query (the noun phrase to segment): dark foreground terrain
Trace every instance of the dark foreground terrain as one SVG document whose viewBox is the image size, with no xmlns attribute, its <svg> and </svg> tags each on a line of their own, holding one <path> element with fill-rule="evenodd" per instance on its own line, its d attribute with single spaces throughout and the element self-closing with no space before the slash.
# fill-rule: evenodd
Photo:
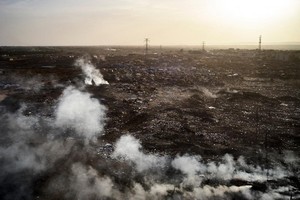
<svg viewBox="0 0 300 200">
<path fill-rule="evenodd" d="M 300 199 L 299 169 L 300 139 L 300 67 L 299 52 L 242 50 L 215 50 L 208 52 L 179 49 L 154 49 L 146 55 L 140 48 L 78 47 L 0 47 L 0 106 L 1 116 L 0 159 L 0 199 Z"/>
</svg>

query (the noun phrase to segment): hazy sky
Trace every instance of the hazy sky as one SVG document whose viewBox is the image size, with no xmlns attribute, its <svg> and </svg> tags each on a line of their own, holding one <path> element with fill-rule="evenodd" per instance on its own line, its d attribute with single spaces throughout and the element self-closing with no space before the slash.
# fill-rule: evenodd
<svg viewBox="0 0 300 200">
<path fill-rule="evenodd" d="M 300 42 L 300 0 L 0 0 L 0 45 L 142 45 L 145 37 L 150 38 L 150 45 L 201 45 L 203 40 L 208 44 L 234 44 L 257 43 L 260 34 L 263 38 L 263 42 Z"/>
</svg>

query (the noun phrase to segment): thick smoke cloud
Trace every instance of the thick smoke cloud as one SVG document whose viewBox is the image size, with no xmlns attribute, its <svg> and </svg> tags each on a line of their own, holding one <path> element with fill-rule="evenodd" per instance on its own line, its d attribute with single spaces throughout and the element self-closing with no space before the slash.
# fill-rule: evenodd
<svg viewBox="0 0 300 200">
<path fill-rule="evenodd" d="M 57 105 L 53 107 L 52 115 L 41 112 L 31 111 L 33 105 L 22 103 L 20 108 L 14 113 L 8 113 L 4 112 L 0 113 L 1 126 L 0 155 L 0 199 L 35 199 L 33 195 L 35 180 L 44 175 L 51 173 L 57 169 L 67 169 L 71 172 L 70 178 L 74 179 L 74 184 L 69 189 L 80 198 L 85 194 L 98 196 L 99 193 L 93 194 L 92 189 L 88 190 L 84 192 L 79 189 L 80 185 L 88 184 L 78 173 L 81 169 L 82 173 L 93 174 L 95 171 L 79 164 L 72 164 L 74 158 L 71 157 L 77 154 L 72 150 L 81 148 L 82 152 L 89 153 L 89 141 L 94 140 L 103 133 L 106 108 L 98 100 L 94 98 L 87 92 L 81 91 L 72 86 L 68 86 L 63 92 L 57 101 Z M 96 181 L 97 185 L 94 191 L 98 190 L 105 196 L 105 190 L 110 183 L 109 178 L 105 179 Z M 40 81 L 37 79 L 30 79 L 26 86 Z M 39 88 L 34 88 L 35 93 L 39 91 Z M 107 184 L 104 184 L 104 180 L 107 180 Z M 103 190 L 99 190 L 99 188 L 104 188 Z"/>
<path fill-rule="evenodd" d="M 78 136 L 83 137 L 89 140 L 95 139 L 95 137 L 101 135 L 103 132 L 104 121 L 106 108 L 95 98 L 91 98 L 91 94 L 86 92 L 82 92 L 75 88 L 70 86 L 64 90 L 62 96 L 60 97 L 56 112 L 55 113 L 56 118 L 55 119 L 55 125 L 62 128 L 74 130 L 74 131 Z"/>
<path fill-rule="evenodd" d="M 46 172 L 54 167 L 56 162 L 66 157 L 70 153 L 75 141 L 70 140 L 60 139 L 53 138 L 51 133 L 55 131 L 52 127 L 53 119 L 50 119 L 41 115 L 32 115 L 24 114 L 27 108 L 26 105 L 22 105 L 18 112 L 14 113 L 6 113 L 1 115 L 1 129 L 0 162 L 0 195 L 1 199 L 32 199 L 33 181 L 38 175 Z"/>
<path fill-rule="evenodd" d="M 6 114 L 3 116 L 1 116 L 3 122 L 6 122 L 6 126 L 2 127 L 5 132 L 1 135 L 8 143 L 5 145 L 1 145 L 0 150 L 1 158 L 6 161 L 2 163 L 5 170 L 12 171 L 19 171 L 25 169 L 32 169 L 36 171 L 40 171 L 45 169 L 47 165 L 48 166 L 54 163 L 58 159 L 66 155 L 72 146 L 71 141 L 54 140 L 53 138 L 49 137 L 46 139 L 44 138 L 40 141 L 35 141 L 41 138 L 41 132 L 45 127 L 50 128 L 52 120 L 41 116 L 24 115 L 23 113 L 26 109 L 26 105 L 22 105 L 22 106 L 17 113 L 10 114 Z"/>
</svg>

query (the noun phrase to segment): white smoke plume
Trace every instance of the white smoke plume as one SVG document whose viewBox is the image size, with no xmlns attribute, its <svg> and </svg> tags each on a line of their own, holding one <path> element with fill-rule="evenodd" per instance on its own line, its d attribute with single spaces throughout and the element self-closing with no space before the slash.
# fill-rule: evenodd
<svg viewBox="0 0 300 200">
<path fill-rule="evenodd" d="M 202 87 L 201 90 L 206 97 L 216 99 L 214 98 L 218 98 L 218 96 L 210 91 L 206 88 Z"/>
<path fill-rule="evenodd" d="M 244 157 L 235 158 L 227 153 L 221 160 L 207 162 L 199 156 L 179 155 L 174 158 L 143 152 L 141 142 L 137 139 L 130 135 L 123 135 L 115 144 L 115 149 L 111 158 L 97 157 L 95 152 L 87 150 L 93 148 L 90 144 L 80 148 L 76 147 L 76 140 L 70 140 L 63 137 L 51 137 L 51 132 L 61 132 L 60 128 L 56 129 L 58 117 L 50 119 L 37 115 L 26 115 L 22 114 L 27 107 L 23 106 L 18 112 L 9 116 L 5 122 L 9 138 L 13 142 L 6 146 L 1 146 L 0 151 L 1 166 L 0 179 L 2 186 L 6 184 L 7 178 L 13 174 L 33 172 L 29 177 L 35 177 L 40 173 L 47 173 L 47 170 L 57 171 L 53 166 L 62 158 L 62 162 L 58 166 L 63 165 L 57 173 L 61 173 L 54 178 L 50 177 L 48 194 L 55 194 L 62 199 L 127 199 L 131 200 L 140 199 L 201 199 L 205 200 L 218 199 L 245 199 L 250 200 L 263 199 L 288 199 L 289 187 L 276 188 L 268 187 L 265 192 L 252 190 L 252 183 L 259 182 L 263 183 L 267 180 L 281 180 L 291 174 L 280 166 L 268 170 L 268 176 L 265 169 L 247 163 Z M 99 107 L 100 102 L 90 103 L 93 99 L 88 93 L 80 91 L 70 86 L 64 92 L 60 98 L 56 112 L 58 112 L 61 105 L 73 105 L 73 100 L 81 101 Z M 24 195 L 29 195 L 21 189 L 24 184 L 28 184 L 26 190 L 30 189 L 30 185 L 21 178 L 16 180 L 12 178 L 8 180 L 21 187 L 13 197 L 4 199 L 24 199 Z M 298 159 L 296 155 L 291 152 L 286 152 L 284 159 L 286 164 L 297 163 Z M 229 184 L 232 179 L 244 180 L 246 185 L 236 186 Z M 173 174 L 169 177 L 165 174 L 168 169 L 178 170 L 181 175 Z M 76 127 L 69 124 L 69 119 L 59 127 L 68 127 L 77 132 Z M 83 159 L 91 156 L 97 163 L 92 166 Z M 130 166 L 134 169 L 132 174 L 125 175 L 126 171 L 125 166 Z M 83 157 L 73 160 L 79 149 Z M 46 138 L 40 136 L 40 132 L 48 131 Z M 218 180 L 212 185 L 208 184 L 207 180 Z M 41 137 L 37 143 L 32 144 L 32 140 Z M 78 134 L 84 138 L 90 137 Z M 152 177 L 158 174 L 162 177 Z M 80 129 L 82 134 L 87 133 Z M 87 125 L 84 121 L 79 123 Z M 64 111 L 64 116 L 69 113 Z M 85 106 L 75 106 L 75 108 Z M 121 174 L 123 178 L 119 179 Z M 101 167 L 97 168 L 102 163 Z"/>
<path fill-rule="evenodd" d="M 168 191 L 170 191 L 174 190 L 174 185 L 168 184 L 153 184 L 155 185 L 151 186 L 149 193 L 148 191 L 148 196 L 152 199 L 159 199 L 164 197 L 168 195 Z"/>
<path fill-rule="evenodd" d="M 176 156 L 171 162 L 169 157 L 143 153 L 140 141 L 129 135 L 124 135 L 115 143 L 115 150 L 113 153 L 113 158 L 119 158 L 123 162 L 132 162 L 137 171 L 145 175 L 144 180 L 147 187 L 144 187 L 138 183 L 134 183 L 134 186 L 130 194 L 128 199 L 163 199 L 168 197 L 171 199 L 231 199 L 235 198 L 242 199 L 283 199 L 287 197 L 275 189 L 269 188 L 266 192 L 256 191 L 252 191 L 252 183 L 263 183 L 268 180 L 279 180 L 283 179 L 291 174 L 280 166 L 273 168 L 267 170 L 247 163 L 243 156 L 236 159 L 232 156 L 226 153 L 220 161 L 204 162 L 200 156 L 188 156 L 190 155 Z M 171 167 L 178 170 L 182 173 L 183 177 L 179 176 L 173 178 L 178 179 L 175 184 L 169 180 L 160 180 L 147 177 L 149 169 L 155 169 L 163 174 L 163 169 L 167 169 Z M 230 186 L 226 185 L 232 180 L 244 181 L 246 185 L 238 186 Z M 214 180 L 220 185 L 214 186 L 204 184 L 209 180 Z M 289 159 L 294 162 L 296 157 Z"/>
<path fill-rule="evenodd" d="M 98 173 L 95 169 L 90 166 L 85 166 L 80 163 L 74 163 L 71 168 L 72 172 L 71 183 L 71 190 L 75 192 L 76 199 L 83 200 L 87 199 L 85 200 L 96 198 L 107 197 L 111 197 L 112 195 L 113 188 L 113 184 L 112 180 L 108 177 L 100 177 L 99 178 Z"/>
<path fill-rule="evenodd" d="M 2 132 L 1 137 L 0 144 L 0 199 L 32 199 L 33 180 L 41 174 L 48 173 L 55 168 L 61 168 L 56 164 L 63 160 L 66 165 L 72 164 L 72 159 L 69 161 L 68 155 L 76 154 L 70 150 L 75 147 L 78 148 L 77 140 L 70 139 L 75 136 L 79 136 L 89 141 L 103 133 L 104 120 L 106 108 L 96 99 L 92 98 L 90 93 L 82 92 L 71 86 L 64 90 L 54 111 L 54 116 L 50 117 L 41 113 L 31 112 L 32 107 L 22 104 L 20 109 L 14 113 L 1 113 L 0 118 L 1 122 L 0 127 Z M 96 188 L 100 191 L 103 196 L 110 195 L 104 190 L 99 190 L 101 188 L 106 188 L 110 185 L 109 178 L 104 178 L 96 181 Z M 74 164 L 73 171 L 73 176 L 77 184 L 89 184 L 84 182 L 85 180 L 75 175 L 78 168 Z M 73 189 L 79 197 L 83 194 L 80 189 L 73 184 Z M 64 130 L 68 129 L 71 134 L 67 137 L 64 136 Z M 84 146 L 83 150 L 81 146 L 81 152 L 87 152 L 88 147 Z M 86 170 L 88 174 L 95 173 L 90 169 Z M 92 193 L 92 189 L 85 191 L 88 194 Z M 14 192 L 10 192 L 12 187 Z M 23 174 L 21 177 L 17 174 Z M 99 192 L 94 195 L 98 196 Z"/>
<path fill-rule="evenodd" d="M 74 142 L 67 140 L 56 140 L 50 137 L 44 138 L 39 132 L 45 128 L 50 130 L 53 120 L 39 115 L 25 115 L 23 114 L 28 107 L 23 103 L 18 111 L 19 112 L 6 114 L 1 119 L 6 125 L 3 131 L 2 138 L 5 138 L 9 145 L 0 146 L 0 158 L 5 160 L 2 167 L 5 171 L 14 172 L 26 169 L 31 169 L 35 171 L 41 171 L 52 165 L 56 160 L 61 158 L 68 154 Z"/>
<path fill-rule="evenodd" d="M 30 115 L 27 116 L 23 114 L 27 108 L 28 107 L 24 104 L 21 104 L 21 106 L 18 111 L 17 113 L 5 115 L 8 117 L 8 121 L 9 129 L 13 130 L 12 131 L 12 134 L 18 134 L 20 137 L 20 134 L 24 135 L 26 132 L 26 138 L 29 134 L 30 135 L 34 128 L 39 126 L 40 124 L 40 116 L 36 116 Z M 11 134 L 10 137 L 12 136 Z M 27 132 L 28 130 L 28 134 Z"/>
<path fill-rule="evenodd" d="M 216 187 L 208 186 L 210 185 L 205 185 L 205 186 L 197 188 L 195 188 L 193 192 L 187 192 L 185 196 L 188 199 L 195 199 L 193 198 L 206 200 L 213 199 L 233 199 L 231 198 L 231 194 L 241 193 L 240 194 L 242 198 L 243 196 L 243 199 L 247 199 L 252 198 L 252 194 L 251 196 L 250 191 L 251 186 L 245 185 L 247 186 L 227 186 L 221 185 Z"/>
<path fill-rule="evenodd" d="M 199 162 L 201 158 L 202 157 L 191 156 L 186 155 L 182 156 L 178 156 L 173 160 L 171 164 L 173 168 L 180 170 L 182 173 L 186 175 L 186 177 L 183 182 L 184 186 L 185 185 L 199 186 L 201 183 L 203 176 L 202 176 L 198 173 L 203 173 L 206 168 L 204 165 Z"/>
<path fill-rule="evenodd" d="M 85 138 L 88 140 L 92 140 L 96 138 L 94 137 L 100 136 L 103 132 L 105 115 L 106 107 L 99 103 L 97 99 L 91 97 L 91 94 L 86 92 L 82 92 L 75 88 L 70 86 L 64 90 L 62 95 L 59 100 L 59 101 L 55 115 L 55 125 L 64 129 L 70 129 L 74 130 L 77 135 Z"/>
<path fill-rule="evenodd" d="M 45 142 L 36 146 L 31 146 L 25 143 L 20 142 L 12 145 L 6 148 L 0 148 L 0 154 L 1 158 L 6 160 L 5 165 L 1 168 L 7 172 L 17 172 L 23 170 L 32 170 L 36 172 L 42 171 L 52 166 L 55 162 L 57 160 L 66 156 L 69 152 L 74 143 L 70 141 L 49 140 Z"/>
<path fill-rule="evenodd" d="M 233 172 L 234 174 L 236 169 L 235 167 L 235 163 L 232 156 L 231 156 L 227 154 L 223 157 L 223 163 L 216 164 L 215 162 L 208 163 L 207 168 L 207 172 L 213 176 L 214 177 L 221 178 L 225 180 L 229 180 L 233 178 Z"/>
<path fill-rule="evenodd" d="M 166 161 L 164 157 L 161 157 L 157 155 L 148 154 L 144 154 L 141 150 L 142 147 L 139 140 L 130 135 L 123 135 L 117 142 L 115 146 L 116 146 L 114 151 L 113 153 L 113 157 L 120 157 L 132 162 L 136 165 L 136 169 L 140 172 L 146 170 L 156 167 L 160 167 L 164 165 Z"/>
<path fill-rule="evenodd" d="M 69 162 L 69 167 L 59 168 L 67 170 L 64 172 L 59 172 L 64 174 L 50 180 L 49 187 L 53 187 L 51 195 L 55 187 L 61 191 L 64 199 L 133 199 L 202 199 L 206 200 L 217 199 L 246 199 L 250 200 L 261 199 L 288 199 L 287 195 L 281 194 L 284 192 L 288 194 L 289 187 L 275 188 L 269 188 L 264 192 L 252 190 L 252 182 L 265 182 L 267 178 L 266 171 L 259 167 L 248 164 L 242 156 L 237 159 L 227 153 L 220 161 L 206 162 L 199 156 L 188 156 L 190 155 L 177 156 L 173 159 L 165 156 L 143 152 L 141 142 L 137 139 L 130 135 L 123 135 L 115 144 L 115 149 L 111 156 L 115 159 L 109 160 L 99 160 L 99 163 L 106 162 L 101 168 L 97 168 L 86 163 L 77 160 L 73 161 L 68 159 L 68 155 L 74 155 L 77 151 L 71 151 L 75 144 L 75 140 L 65 140 L 62 138 L 55 139 L 50 137 L 45 138 L 36 145 L 30 145 L 27 141 L 39 135 L 36 132 L 42 127 L 41 116 L 26 116 L 19 112 L 8 118 L 14 122 L 9 123 L 9 130 L 19 133 L 11 135 L 14 143 L 5 148 L 1 147 L 0 153 L 2 161 L 1 168 L 3 171 L 0 175 L 5 177 L 4 173 L 14 173 L 21 172 L 25 170 L 32 170 L 36 173 L 45 172 L 54 165 L 57 160 L 63 159 L 65 164 Z M 269 179 L 277 180 L 290 174 L 279 167 L 273 169 L 269 169 Z M 140 178 L 131 175 L 125 176 L 120 181 L 116 181 L 120 174 L 127 173 L 122 166 L 123 162 L 131 164 Z M 174 175 L 169 180 L 165 174 L 165 169 L 170 169 L 172 168 L 181 172 L 182 176 Z M 291 163 L 297 162 L 298 157 L 291 152 L 287 152 L 284 160 Z M 247 185 L 237 186 L 233 186 L 227 185 L 231 179 L 237 179 L 246 181 Z M 71 87 L 66 89 L 66 94 L 81 93 L 79 94 L 90 98 L 89 94 L 81 92 Z M 85 146 L 82 150 L 84 157 L 93 155 L 93 151 L 86 151 L 92 146 Z M 51 130 L 51 123 L 56 122 L 57 118 L 44 120 Z M 208 185 L 206 180 L 219 180 L 216 185 Z M 161 174 L 161 179 L 152 177 L 154 173 Z M 23 196 L 14 196 L 14 199 L 22 199 Z M 22 138 L 17 139 L 20 133 Z M 60 99 L 68 99 L 63 97 L 64 93 Z M 123 185 L 123 181 L 129 183 Z"/>
<path fill-rule="evenodd" d="M 299 164 L 300 160 L 299 159 L 295 153 L 291 151 L 284 151 L 284 159 L 285 163 L 286 163 L 290 164 L 295 165 Z"/>
<path fill-rule="evenodd" d="M 89 61 L 83 58 L 82 58 L 75 60 L 75 65 L 79 67 L 80 67 L 83 72 L 85 76 L 85 84 L 89 85 L 93 85 L 93 83 L 97 86 L 104 84 L 110 84 L 105 80 L 104 80 L 102 75 L 98 69 L 96 69 L 94 65 Z"/>
</svg>

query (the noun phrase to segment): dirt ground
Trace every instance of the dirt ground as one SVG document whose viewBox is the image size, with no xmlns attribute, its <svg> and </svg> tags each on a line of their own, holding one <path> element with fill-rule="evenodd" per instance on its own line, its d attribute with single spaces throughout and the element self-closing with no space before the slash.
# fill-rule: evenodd
<svg viewBox="0 0 300 200">
<path fill-rule="evenodd" d="M 259 155 L 259 151 L 265 150 L 278 152 L 287 149 L 299 152 L 300 73 L 299 61 L 278 61 L 269 56 L 267 50 L 259 53 L 252 50 L 247 52 L 252 56 L 244 56 L 241 51 L 225 50 L 217 50 L 209 52 L 197 52 L 179 51 L 175 49 L 153 50 L 155 53 L 144 55 L 142 49 L 121 49 L 117 51 L 112 51 L 99 48 L 52 48 L 36 49 L 2 49 L 1 68 L 1 104 L 11 107 L 17 106 L 8 100 L 19 102 L 29 102 L 36 105 L 36 109 L 51 105 L 61 92 L 61 88 L 53 85 L 74 83 L 80 81 L 81 71 L 74 67 L 74 59 L 88 54 L 93 63 L 99 68 L 105 79 L 110 83 L 106 86 L 89 86 L 88 90 L 108 107 L 107 122 L 105 129 L 105 135 L 102 139 L 108 142 L 112 142 L 125 133 L 129 132 L 139 138 L 148 150 L 174 154 L 181 153 L 188 153 L 206 155 L 216 155 L 225 153 L 238 154 L 248 154 L 252 157 Z M 28 89 L 20 89 L 19 82 L 32 77 L 38 79 L 39 83 L 27 81 L 25 85 Z"/>
<path fill-rule="evenodd" d="M 22 103 L 29 105 L 24 112 L 28 114 L 41 113 L 46 116 L 53 116 L 51 108 L 55 103 L 66 85 L 82 85 L 82 71 L 74 66 L 76 58 L 87 57 L 100 70 L 109 85 L 93 86 L 87 86 L 87 90 L 107 107 L 107 118 L 103 136 L 98 139 L 100 143 L 113 143 L 122 135 L 129 133 L 139 139 L 146 151 L 175 156 L 179 154 L 200 155 L 206 159 L 222 156 L 227 153 L 237 156 L 243 155 L 254 162 L 266 163 L 266 155 L 274 154 L 281 155 L 283 151 L 290 150 L 300 155 L 300 61 L 296 59 L 288 61 L 282 61 L 275 59 L 273 55 L 276 51 L 267 50 L 259 52 L 255 50 L 212 50 L 207 52 L 183 50 L 174 48 L 158 49 L 152 49 L 146 56 L 142 48 L 126 47 L 111 48 L 97 47 L 63 47 L 25 48 L 1 47 L 0 52 L 0 98 L 1 112 L 7 111 L 14 112 L 19 109 Z"/>
</svg>

